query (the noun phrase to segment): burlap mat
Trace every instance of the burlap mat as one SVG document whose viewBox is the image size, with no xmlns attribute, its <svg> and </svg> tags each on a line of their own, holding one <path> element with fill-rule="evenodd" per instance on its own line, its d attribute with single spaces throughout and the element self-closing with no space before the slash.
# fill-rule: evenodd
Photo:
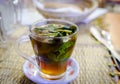
<svg viewBox="0 0 120 84">
<path fill-rule="evenodd" d="M 110 67 L 108 67 L 109 59 L 108 61 L 109 54 L 106 48 L 98 42 L 88 33 L 82 33 L 84 34 L 79 34 L 76 46 L 74 51 L 72 55 L 77 61 L 79 63 L 80 71 L 80 72 L 75 80 L 70 83 L 71 84 L 116 84 L 116 83 L 110 75 L 109 77 Z M 0 49 L 0 84 L 34 84 L 34 83 L 25 77 L 22 70 L 23 64 L 25 61 L 24 59 L 17 54 L 15 49 L 14 47 L 15 41 L 12 41 L 12 42 L 8 48 L 6 49 Z M 31 51 L 29 51 L 31 46 L 30 43 L 28 43 L 23 47 L 24 51 L 25 51 L 29 53 Z M 12 38 L 16 37 L 17 38 L 19 37 L 20 33 L 18 33 L 18 31 L 22 33 L 23 33 L 24 28 L 23 30 L 22 28 L 18 30 L 14 34 Z"/>
</svg>

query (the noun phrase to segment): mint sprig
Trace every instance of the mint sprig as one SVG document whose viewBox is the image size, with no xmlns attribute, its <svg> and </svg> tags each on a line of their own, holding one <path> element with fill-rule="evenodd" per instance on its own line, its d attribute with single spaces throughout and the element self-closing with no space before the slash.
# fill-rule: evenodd
<svg viewBox="0 0 120 84">
<path fill-rule="evenodd" d="M 56 50 L 56 51 L 49 53 L 48 58 L 53 61 L 56 62 L 60 61 L 64 61 L 64 60 L 68 59 L 71 54 L 72 50 L 71 52 L 70 48 L 73 48 L 75 43 L 75 41 L 69 41 L 64 43 L 60 46 L 61 47 Z"/>
</svg>

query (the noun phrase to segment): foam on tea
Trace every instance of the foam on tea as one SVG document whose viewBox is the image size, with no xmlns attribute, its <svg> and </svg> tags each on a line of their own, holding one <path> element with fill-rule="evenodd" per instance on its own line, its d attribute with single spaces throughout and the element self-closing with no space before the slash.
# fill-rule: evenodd
<svg viewBox="0 0 120 84">
<path fill-rule="evenodd" d="M 37 57 L 37 61 L 39 66 L 41 67 L 40 69 L 43 73 L 41 74 L 48 74 L 52 76 L 52 75 L 54 76 L 63 75 L 65 73 L 67 64 L 66 60 L 70 57 L 74 47 L 76 41 L 77 35 L 77 33 L 75 33 L 76 29 L 76 26 L 68 26 L 57 24 L 46 24 L 48 25 L 44 25 L 39 27 L 33 28 L 32 33 L 34 33 L 34 35 L 30 35 L 31 42 L 35 53 Z"/>
</svg>

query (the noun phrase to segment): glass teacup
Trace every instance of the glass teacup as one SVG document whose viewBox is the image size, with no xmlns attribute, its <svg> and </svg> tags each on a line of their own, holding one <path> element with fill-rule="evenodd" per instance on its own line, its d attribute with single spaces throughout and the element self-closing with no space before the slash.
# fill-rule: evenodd
<svg viewBox="0 0 120 84">
<path fill-rule="evenodd" d="M 36 66 L 40 73 L 41 77 L 51 80 L 55 80 L 63 78 L 66 72 L 67 68 L 67 62 L 71 55 L 75 45 L 77 37 L 78 27 L 74 24 L 68 21 L 53 19 L 44 19 L 46 20 L 38 21 L 29 26 L 29 30 L 30 32 L 29 36 L 35 55 L 36 60 L 35 58 L 36 63 L 31 59 L 28 58 L 24 53 L 20 52 L 18 53 L 23 57 L 27 59 L 27 60 L 31 62 Z M 20 38 L 17 42 L 17 47 L 19 51 L 19 44 L 24 42 L 25 40 L 26 42 L 25 38 L 23 39 Z"/>
</svg>

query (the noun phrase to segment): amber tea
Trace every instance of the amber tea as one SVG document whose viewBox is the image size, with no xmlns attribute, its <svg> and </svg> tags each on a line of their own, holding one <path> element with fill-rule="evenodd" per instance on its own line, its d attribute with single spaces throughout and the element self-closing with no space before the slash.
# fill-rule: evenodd
<svg viewBox="0 0 120 84">
<path fill-rule="evenodd" d="M 54 24 L 48 24 L 44 25 L 41 26 L 37 27 L 36 27 L 31 30 L 32 33 L 29 35 L 30 37 L 31 42 L 33 47 L 34 53 L 35 51 L 36 58 L 38 65 L 40 68 L 41 73 L 42 77 L 54 80 L 58 79 L 63 77 L 66 71 L 67 67 L 67 61 L 69 57 L 70 57 L 74 47 L 76 41 L 77 35 L 76 30 L 77 32 L 77 30 L 76 26 L 70 25 Z M 50 76 L 53 78 L 48 78 L 48 76 Z"/>
</svg>

